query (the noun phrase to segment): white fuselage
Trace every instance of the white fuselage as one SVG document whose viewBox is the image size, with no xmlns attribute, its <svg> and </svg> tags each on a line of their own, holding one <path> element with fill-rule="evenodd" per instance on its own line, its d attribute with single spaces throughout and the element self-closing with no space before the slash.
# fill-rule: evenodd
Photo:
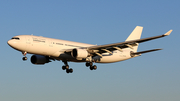
<svg viewBox="0 0 180 101">
<path fill-rule="evenodd" d="M 8 44 L 13 48 L 17 50 L 22 52 L 26 52 L 32 54 L 42 55 L 47 56 L 54 58 L 58 60 L 62 60 L 78 62 L 86 62 L 90 61 L 88 59 L 84 60 L 78 60 L 75 58 L 70 54 L 68 54 L 64 53 L 65 50 L 77 48 L 94 46 L 96 45 L 81 43 L 75 42 L 62 40 L 49 38 L 37 36 L 29 35 L 21 35 L 17 36 L 14 36 L 20 39 L 12 39 L 8 41 Z M 132 58 L 130 55 L 131 48 L 126 48 L 122 50 L 124 51 L 123 52 L 116 50 L 112 52 L 113 54 L 108 53 L 104 53 L 103 52 L 102 57 L 98 56 L 93 57 L 94 61 L 95 59 L 97 63 L 109 63 L 121 61 L 126 60 Z"/>
<path fill-rule="evenodd" d="M 92 64 L 95 62 L 98 63 L 110 63 L 117 62 L 133 58 L 139 56 L 142 54 L 157 51 L 162 49 L 154 49 L 143 51 L 136 52 L 140 43 L 160 38 L 170 35 L 171 31 L 173 30 L 169 30 L 166 34 L 141 39 L 141 35 L 142 33 L 143 27 L 139 26 L 136 26 L 135 28 L 125 41 L 116 43 L 101 45 L 95 45 L 82 43 L 63 40 L 56 39 L 37 36 L 29 35 L 22 35 L 11 37 L 13 38 L 8 41 L 8 45 L 15 49 L 19 51 L 24 55 L 23 60 L 23 61 L 27 60 L 26 53 L 35 54 L 31 56 L 31 63 L 33 64 L 42 65 L 51 62 L 51 60 L 56 60 L 60 61 L 61 60 L 64 64 L 62 67 L 63 70 L 66 70 L 66 73 L 72 73 L 73 69 L 69 67 L 68 62 L 72 61 L 73 62 L 86 62 L 85 65 L 91 69 L 89 70 L 96 70 L 97 66 Z"/>
</svg>

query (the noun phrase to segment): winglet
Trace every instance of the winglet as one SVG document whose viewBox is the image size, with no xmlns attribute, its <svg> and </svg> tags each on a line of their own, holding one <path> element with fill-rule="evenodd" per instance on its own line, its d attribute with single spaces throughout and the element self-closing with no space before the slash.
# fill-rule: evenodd
<svg viewBox="0 0 180 101">
<path fill-rule="evenodd" d="M 166 36 L 170 35 L 173 30 L 169 30 L 168 32 L 164 34 Z"/>
</svg>

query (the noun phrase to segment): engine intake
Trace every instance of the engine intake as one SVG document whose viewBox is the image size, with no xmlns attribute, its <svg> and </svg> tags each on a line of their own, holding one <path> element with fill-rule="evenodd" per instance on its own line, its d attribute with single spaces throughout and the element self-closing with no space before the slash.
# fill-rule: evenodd
<svg viewBox="0 0 180 101">
<path fill-rule="evenodd" d="M 31 63 L 33 64 L 37 64 L 42 65 L 46 63 L 49 63 L 50 62 L 48 57 L 40 55 L 33 55 L 31 58 Z"/>
<path fill-rule="evenodd" d="M 88 57 L 89 54 L 88 53 L 86 49 L 73 49 L 71 53 L 71 55 L 75 58 L 84 58 Z"/>
</svg>

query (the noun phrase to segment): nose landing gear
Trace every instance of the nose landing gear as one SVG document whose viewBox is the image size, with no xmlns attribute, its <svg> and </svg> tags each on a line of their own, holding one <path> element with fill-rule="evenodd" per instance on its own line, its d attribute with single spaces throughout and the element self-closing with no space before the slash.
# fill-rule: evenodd
<svg viewBox="0 0 180 101">
<path fill-rule="evenodd" d="M 28 60 L 27 59 L 26 54 L 28 53 L 26 52 L 22 52 L 22 53 L 24 57 L 21 59 L 24 61 Z"/>
</svg>

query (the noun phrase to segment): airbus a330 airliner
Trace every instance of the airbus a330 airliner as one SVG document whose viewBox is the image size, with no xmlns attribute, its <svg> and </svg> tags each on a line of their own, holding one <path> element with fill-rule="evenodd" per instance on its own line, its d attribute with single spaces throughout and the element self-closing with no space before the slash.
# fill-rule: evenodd
<svg viewBox="0 0 180 101">
<path fill-rule="evenodd" d="M 86 62 L 85 66 L 90 67 L 90 70 L 96 70 L 97 66 L 92 64 L 95 63 L 110 63 L 117 62 L 133 58 L 141 55 L 141 54 L 160 50 L 162 49 L 154 49 L 145 51 L 137 52 L 138 47 L 139 43 L 140 43 L 167 36 L 173 31 L 171 30 L 170 30 L 166 33 L 162 35 L 146 38 L 140 39 L 143 28 L 144 27 L 138 26 L 136 26 L 136 27 L 125 41 L 123 42 L 116 43 L 103 45 L 95 45 L 76 42 L 62 40 L 43 37 L 39 36 L 29 35 L 23 35 L 15 36 L 7 42 L 9 46 L 19 51 L 24 55 L 23 60 L 27 60 L 26 53 L 33 54 L 35 55 L 32 55 L 31 60 L 32 64 L 38 64 L 43 65 L 43 64 L 51 62 L 52 60 L 56 60 L 64 62 L 64 66 L 62 66 L 62 69 L 67 71 L 65 72 L 69 73 L 73 73 L 73 69 L 69 67 L 68 62 Z"/>
</svg>

